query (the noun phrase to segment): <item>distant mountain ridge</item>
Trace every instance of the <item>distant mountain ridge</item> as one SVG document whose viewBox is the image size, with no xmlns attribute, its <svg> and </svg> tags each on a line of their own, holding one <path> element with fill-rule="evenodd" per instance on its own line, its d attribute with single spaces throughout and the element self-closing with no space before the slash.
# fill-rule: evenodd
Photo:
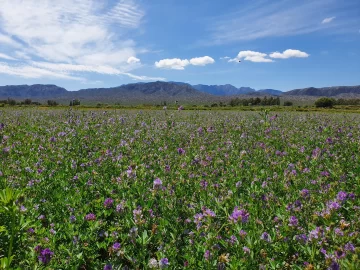
<svg viewBox="0 0 360 270">
<path fill-rule="evenodd" d="M 55 85 L 45 84 L 35 84 L 33 85 L 12 85 L 0 86 L 0 97 L 21 98 L 40 98 L 57 97 L 65 95 L 69 92 L 65 88 L 59 87 Z"/>
<path fill-rule="evenodd" d="M 296 89 L 287 92 L 283 92 L 273 89 L 262 89 L 257 91 L 249 87 L 243 87 L 237 88 L 231 84 L 219 85 L 191 85 L 187 83 L 175 82 L 165 82 L 157 81 L 158 82 L 124 84 L 120 86 L 108 88 L 95 88 L 83 89 L 76 91 L 68 91 L 64 88 L 49 84 L 21 85 L 14 85 L 0 86 L 0 99 L 12 98 L 17 100 L 28 98 L 39 101 L 54 99 L 66 104 L 70 99 L 79 99 L 91 103 L 96 103 L 100 102 L 111 103 L 120 102 L 124 104 L 154 103 L 158 104 L 168 102 L 180 102 L 192 104 L 215 102 L 227 102 L 232 98 L 238 97 L 243 98 L 254 96 L 263 96 L 268 95 L 290 97 L 296 98 L 302 96 L 311 97 L 315 98 L 320 96 L 339 97 L 344 98 L 360 96 L 360 86 L 337 86 L 333 87 Z"/>
<path fill-rule="evenodd" d="M 288 96 L 292 95 L 293 96 L 324 96 L 331 97 L 340 95 L 345 94 L 360 94 L 360 85 L 356 86 L 336 86 L 330 87 L 316 88 L 312 87 L 300 89 L 297 89 L 286 92 L 284 92 L 284 95 Z"/>
<path fill-rule="evenodd" d="M 237 88 L 234 86 L 230 84 L 220 85 L 207 85 L 199 84 L 197 85 L 192 85 L 192 87 L 202 92 L 208 93 L 219 96 L 225 96 L 240 95 L 247 94 L 253 92 L 255 92 L 255 89 L 248 87 L 243 87 Z"/>
</svg>

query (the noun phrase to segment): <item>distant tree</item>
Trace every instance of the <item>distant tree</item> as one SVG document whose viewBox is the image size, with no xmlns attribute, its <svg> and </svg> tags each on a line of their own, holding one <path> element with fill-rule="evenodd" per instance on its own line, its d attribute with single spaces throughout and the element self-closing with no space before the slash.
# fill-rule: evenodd
<svg viewBox="0 0 360 270">
<path fill-rule="evenodd" d="M 59 104 L 54 100 L 48 100 L 47 102 L 48 106 L 56 106 Z"/>
<path fill-rule="evenodd" d="M 31 105 L 32 101 L 31 99 L 25 99 L 24 102 L 25 105 Z"/>
<path fill-rule="evenodd" d="M 8 104 L 11 106 L 15 106 L 16 104 L 16 100 L 12 99 L 8 99 Z"/>
<path fill-rule="evenodd" d="M 211 107 L 218 107 L 218 104 L 217 103 L 213 103 L 212 105 L 211 103 Z"/>
<path fill-rule="evenodd" d="M 274 104 L 279 106 L 280 104 L 280 97 L 277 97 L 276 100 L 276 104 Z"/>
<path fill-rule="evenodd" d="M 333 98 L 323 97 L 316 100 L 315 105 L 316 107 L 325 108 L 330 108 L 334 106 L 335 102 L 335 100 Z"/>
<path fill-rule="evenodd" d="M 293 102 L 289 101 L 284 101 L 284 106 L 292 106 L 293 104 Z"/>
</svg>

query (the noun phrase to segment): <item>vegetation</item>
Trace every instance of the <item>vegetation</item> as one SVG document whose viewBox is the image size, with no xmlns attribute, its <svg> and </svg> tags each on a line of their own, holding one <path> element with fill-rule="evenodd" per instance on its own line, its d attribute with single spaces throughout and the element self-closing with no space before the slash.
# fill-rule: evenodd
<svg viewBox="0 0 360 270">
<path fill-rule="evenodd" d="M 278 97 L 271 97 L 269 98 L 265 96 L 266 97 L 260 98 L 260 97 L 245 99 L 235 98 L 230 100 L 229 105 L 233 107 L 236 106 L 243 106 L 260 105 L 264 106 L 275 105 L 280 105 L 280 98 Z"/>
<path fill-rule="evenodd" d="M 273 112 L 266 110 L 254 112 L 138 110 L 81 110 L 77 108 L 37 110 L 33 108 L 0 109 L 0 263 L 2 268 L 37 269 L 249 269 L 360 269 L 359 159 L 358 143 L 360 119 L 359 114 L 344 114 Z"/>
<path fill-rule="evenodd" d="M 335 100 L 333 98 L 323 97 L 316 100 L 315 105 L 316 107 L 325 108 L 330 108 L 334 106 L 335 102 Z"/>
<path fill-rule="evenodd" d="M 48 100 L 47 103 L 49 106 L 56 106 L 59 104 L 54 100 Z"/>
</svg>

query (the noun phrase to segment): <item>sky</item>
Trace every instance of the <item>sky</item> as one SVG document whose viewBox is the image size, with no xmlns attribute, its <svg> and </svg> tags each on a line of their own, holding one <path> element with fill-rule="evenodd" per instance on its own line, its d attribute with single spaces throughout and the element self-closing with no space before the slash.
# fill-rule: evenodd
<svg viewBox="0 0 360 270">
<path fill-rule="evenodd" d="M 70 90 L 90 88 L 112 87 L 130 83 L 157 81 L 176 81 L 194 84 L 231 84 L 237 87 L 251 87 L 257 89 L 271 88 L 286 91 L 298 88 L 349 85 L 360 85 L 360 0 L 228 0 L 224 1 L 208 0 L 59 0 L 0 0 L 0 85 L 37 84 L 55 84 Z"/>
</svg>

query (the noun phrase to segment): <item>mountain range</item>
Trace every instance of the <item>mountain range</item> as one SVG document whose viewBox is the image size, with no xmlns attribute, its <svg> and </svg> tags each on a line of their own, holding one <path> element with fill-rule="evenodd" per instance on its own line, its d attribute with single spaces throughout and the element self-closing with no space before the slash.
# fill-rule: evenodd
<svg viewBox="0 0 360 270">
<path fill-rule="evenodd" d="M 271 96 L 281 96 L 285 98 L 294 98 L 302 96 L 311 97 L 315 98 L 321 96 L 338 97 L 355 96 L 360 95 L 360 86 L 341 86 L 318 88 L 313 87 L 301 89 L 297 89 L 285 92 L 273 89 L 264 89 L 256 91 L 255 89 L 248 87 L 243 87 L 237 88 L 231 84 L 219 85 L 191 85 L 187 83 L 175 82 L 158 82 L 124 84 L 118 87 L 106 88 L 97 88 L 83 89 L 76 91 L 68 91 L 64 88 L 53 85 L 38 84 L 32 85 L 14 85 L 0 86 L 0 99 L 4 99 L 11 98 L 19 100 L 29 98 L 38 101 L 53 99 L 65 104 L 74 99 L 78 99 L 88 103 L 99 103 L 142 104 L 159 104 L 165 102 L 178 102 L 191 104 L 217 102 L 226 102 L 235 97 L 244 98 L 249 98 L 253 96 Z"/>
</svg>

